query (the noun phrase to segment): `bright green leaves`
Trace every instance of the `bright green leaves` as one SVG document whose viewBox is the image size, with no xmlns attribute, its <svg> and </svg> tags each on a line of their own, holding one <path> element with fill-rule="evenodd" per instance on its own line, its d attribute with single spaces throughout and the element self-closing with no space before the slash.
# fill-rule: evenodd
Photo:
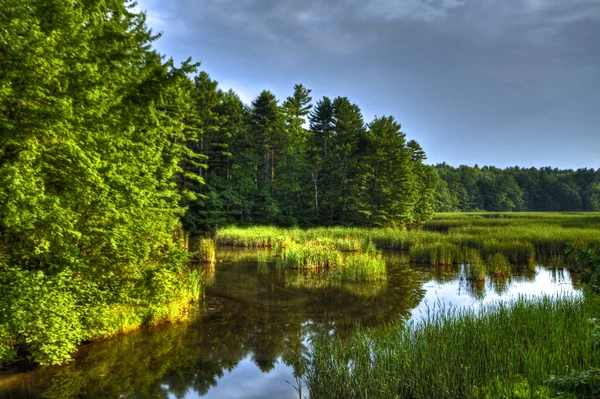
<svg viewBox="0 0 600 399">
<path fill-rule="evenodd" d="M 4 326 L 4 338 L 23 345 L 32 355 L 32 360 L 42 364 L 58 363 L 68 360 L 77 343 L 86 337 L 80 319 L 80 313 L 83 309 L 77 307 L 76 294 L 77 288 L 72 272 L 63 272 L 51 277 L 40 271 L 28 271 L 16 268 L 10 268 L 0 272 L 0 283 L 2 298 L 2 310 L 0 320 L 0 326 Z M 4 349 L 5 358 L 0 357 L 0 361 L 9 360 L 14 351 Z"/>
<path fill-rule="evenodd" d="M 187 76 L 198 67 L 189 61 L 178 67 L 151 50 L 152 34 L 145 26 L 145 15 L 136 13 L 123 1 L 5 0 L 0 25 L 0 257 L 3 263 L 0 305 L 6 309 L 0 321 L 0 351 L 5 359 L 14 353 L 14 344 L 26 348 L 33 360 L 44 364 L 64 361 L 81 340 L 137 326 L 143 322 L 174 317 L 187 308 L 188 293 L 172 287 L 186 285 L 185 252 L 173 241 L 181 235 L 182 197 L 199 198 L 186 186 L 204 184 L 198 169 L 205 167 L 206 157 L 191 151 L 186 143 L 197 140 L 192 121 L 196 115 L 192 97 L 193 85 Z M 147 278 L 149 273 L 164 277 L 165 284 L 152 285 Z M 167 294 L 172 305 L 154 303 Z"/>
</svg>

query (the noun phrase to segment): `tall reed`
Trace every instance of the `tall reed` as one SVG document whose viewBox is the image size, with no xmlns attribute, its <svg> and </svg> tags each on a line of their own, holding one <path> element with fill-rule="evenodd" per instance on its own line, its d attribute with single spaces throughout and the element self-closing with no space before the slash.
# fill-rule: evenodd
<svg viewBox="0 0 600 399">
<path fill-rule="evenodd" d="M 206 238 L 204 238 L 199 241 L 199 260 L 204 263 L 214 264 L 216 261 L 216 245 L 214 240 Z"/>
<path fill-rule="evenodd" d="M 408 398 L 412 399 L 497 398 L 554 398 L 556 393 L 545 383 L 551 375 L 561 376 L 572 370 L 586 370 L 593 367 L 600 367 L 600 351 L 593 335 L 593 326 L 587 321 L 600 313 L 600 302 L 599 298 L 545 297 L 537 300 L 522 298 L 506 303 L 490 304 L 480 311 L 447 309 L 443 312 L 432 313 L 427 321 L 416 324 L 408 324 L 398 321 L 383 329 L 377 330 L 359 329 L 347 342 L 327 335 L 313 341 L 304 378 L 312 398 Z"/>
</svg>

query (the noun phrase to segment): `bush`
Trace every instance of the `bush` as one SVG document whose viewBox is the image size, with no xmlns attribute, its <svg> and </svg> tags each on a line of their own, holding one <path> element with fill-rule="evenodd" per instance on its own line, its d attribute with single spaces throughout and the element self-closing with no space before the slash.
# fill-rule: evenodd
<svg viewBox="0 0 600 399">
<path fill-rule="evenodd" d="M 0 273 L 1 301 L 2 312 L 0 316 L 0 325 L 5 326 L 5 330 L 2 334 L 4 344 L 0 352 L 0 361 L 10 360 L 15 354 L 15 344 L 19 344 L 29 352 L 32 360 L 41 364 L 48 364 L 64 362 L 70 358 L 70 353 L 74 351 L 77 345 L 85 336 L 81 320 L 79 315 L 83 310 L 77 307 L 77 288 L 74 274 L 67 271 L 51 276 L 47 275 L 41 271 L 30 271 L 11 268 Z"/>
</svg>

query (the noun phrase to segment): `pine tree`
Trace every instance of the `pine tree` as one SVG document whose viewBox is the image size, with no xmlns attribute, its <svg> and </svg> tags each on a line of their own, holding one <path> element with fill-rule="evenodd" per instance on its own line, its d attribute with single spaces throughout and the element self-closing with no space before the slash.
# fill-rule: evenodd
<svg viewBox="0 0 600 399">
<path fill-rule="evenodd" d="M 364 179 L 369 199 L 361 204 L 361 214 L 374 226 L 385 226 L 400 227 L 414 221 L 414 207 L 418 199 L 418 195 L 411 160 L 412 151 L 406 145 L 405 135 L 401 130 L 401 125 L 396 122 L 393 117 L 380 117 L 375 119 L 368 125 L 367 142 L 367 152 L 364 158 Z"/>
<path fill-rule="evenodd" d="M 436 190 L 438 186 L 438 175 L 434 167 L 423 163 L 426 159 L 425 153 L 420 145 L 414 140 L 410 140 L 407 144 L 411 157 L 411 164 L 413 173 L 415 180 L 415 185 L 418 198 L 415 204 L 413 214 L 415 223 L 422 223 L 430 219 L 433 215 L 437 205 L 436 194 Z"/>
<path fill-rule="evenodd" d="M 328 159 L 330 174 L 329 179 L 326 183 L 326 190 L 324 194 L 325 201 L 329 206 L 332 222 L 337 224 L 348 225 L 360 223 L 360 219 L 358 214 L 359 206 L 361 165 L 359 158 L 364 155 L 365 141 L 365 126 L 360 108 L 356 104 L 352 104 L 346 97 L 337 97 L 333 102 L 334 133 L 333 140 L 333 155 Z"/>
<path fill-rule="evenodd" d="M 334 125 L 333 104 L 328 97 L 323 97 L 323 99 L 318 101 L 315 108 L 309 113 L 310 133 L 308 143 L 308 157 L 310 165 L 310 174 L 314 199 L 314 223 L 323 223 L 320 210 L 320 198 L 324 189 L 324 183 L 327 179 L 329 174 L 328 166 L 329 154 L 332 145 Z"/>
<path fill-rule="evenodd" d="M 276 221 L 280 213 L 279 205 L 272 194 L 273 188 L 273 182 L 276 178 L 277 174 L 276 168 L 277 158 L 281 152 L 282 138 L 284 130 L 284 121 L 281 109 L 278 106 L 276 97 L 270 92 L 265 90 L 252 102 L 251 125 L 251 131 L 256 143 L 256 149 L 260 159 L 257 169 L 257 182 L 258 206 L 256 210 L 256 217 L 264 222 L 270 223 Z"/>
<path fill-rule="evenodd" d="M 307 221 L 309 217 L 306 211 L 306 205 L 311 203 L 306 194 L 310 189 L 308 155 L 309 143 L 308 145 L 309 136 L 308 132 L 304 127 L 306 117 L 312 109 L 310 91 L 301 85 L 295 85 L 293 96 L 288 97 L 281 107 L 286 121 L 281 144 L 281 153 L 277 163 L 277 168 L 279 172 L 276 184 L 277 199 L 281 210 L 280 223 L 287 225 L 292 225 Z"/>
</svg>

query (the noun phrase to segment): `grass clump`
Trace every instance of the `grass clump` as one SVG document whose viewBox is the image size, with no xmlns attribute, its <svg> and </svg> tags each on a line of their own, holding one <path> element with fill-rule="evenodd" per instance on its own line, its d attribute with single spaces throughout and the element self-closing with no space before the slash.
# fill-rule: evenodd
<svg viewBox="0 0 600 399">
<path fill-rule="evenodd" d="M 550 398 L 556 395 L 556 388 L 547 382 L 552 375 L 563 376 L 569 370 L 583 370 L 600 366 L 600 353 L 589 319 L 600 313 L 600 302 L 599 298 L 546 297 L 536 300 L 521 298 L 508 302 L 491 304 L 479 311 L 451 309 L 447 312 L 433 315 L 429 320 L 416 324 L 407 324 L 399 321 L 379 330 L 358 329 L 347 342 L 327 335 L 313 342 L 304 377 L 312 398 L 343 397 L 348 398 L 380 397 L 422 399 L 429 398 Z"/>
<path fill-rule="evenodd" d="M 497 253 L 490 256 L 486 261 L 486 267 L 488 272 L 493 275 L 499 277 L 506 277 L 510 275 L 511 271 L 511 265 L 507 258 L 501 253 Z"/>
<path fill-rule="evenodd" d="M 215 241 L 211 239 L 206 238 L 199 241 L 199 259 L 202 263 L 206 263 L 213 264 L 216 262 L 216 245 Z"/>
<path fill-rule="evenodd" d="M 375 251 L 370 252 L 360 253 L 351 253 L 344 256 L 343 265 L 343 281 L 373 281 L 384 280 L 387 278 L 386 263 L 381 254 Z"/>
<path fill-rule="evenodd" d="M 462 252 L 458 246 L 448 242 L 436 242 L 434 243 L 419 243 L 412 246 L 409 251 L 409 258 L 412 262 L 433 265 L 447 265 L 461 263 L 463 259 Z"/>
<path fill-rule="evenodd" d="M 338 249 L 334 244 L 322 241 L 310 241 L 302 244 L 296 243 L 291 243 L 283 250 L 282 255 L 283 260 L 279 265 L 286 268 L 315 269 L 334 269 L 338 275 L 339 281 L 372 281 L 383 280 L 387 278 L 386 269 L 386 264 L 381 253 L 375 250 L 368 250 L 364 252 L 344 252 Z"/>
<path fill-rule="evenodd" d="M 475 259 L 468 263 L 465 269 L 466 276 L 467 280 L 481 282 L 485 280 L 486 272 L 486 266 L 483 260 L 479 259 Z"/>
<path fill-rule="evenodd" d="M 301 268 L 322 269 L 330 267 L 333 268 L 343 266 L 343 257 L 342 253 L 330 244 L 318 241 L 310 241 L 302 244 L 296 243 L 292 243 L 285 247 L 282 253 L 283 261 L 283 265 L 288 268 Z"/>
</svg>

